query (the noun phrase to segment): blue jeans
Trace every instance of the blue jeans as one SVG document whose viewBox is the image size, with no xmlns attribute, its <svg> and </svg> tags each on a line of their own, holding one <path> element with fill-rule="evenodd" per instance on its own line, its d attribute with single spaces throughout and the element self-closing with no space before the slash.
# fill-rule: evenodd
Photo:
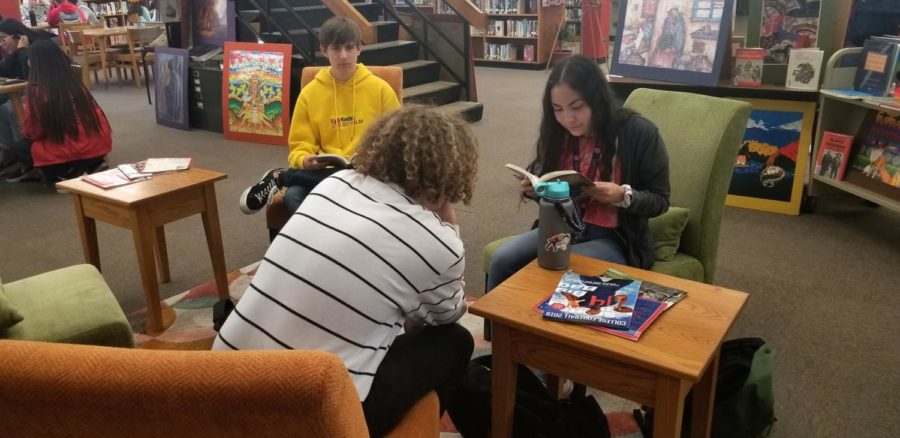
<svg viewBox="0 0 900 438">
<path fill-rule="evenodd" d="M 308 170 L 289 168 L 282 172 L 278 177 L 280 186 L 287 187 L 284 196 L 284 207 L 290 215 L 294 214 L 305 199 L 313 189 L 320 182 L 340 169 L 333 168 L 316 170 Z"/>
<path fill-rule="evenodd" d="M 536 228 L 524 233 L 520 234 L 503 244 L 494 254 L 491 260 L 485 291 L 489 291 L 504 281 L 537 257 L 538 235 L 538 229 Z M 578 254 L 619 264 L 625 264 L 626 260 L 622 238 L 617 235 L 615 231 L 594 225 L 585 224 L 585 229 L 582 235 L 571 248 L 572 253 Z M 586 274 L 598 274 L 596 273 L 582 273 Z"/>
<path fill-rule="evenodd" d="M 14 144 L 22 140 L 22 136 L 19 124 L 17 120 L 13 106 L 11 102 L 8 100 L 0 106 L 0 147 L 5 148 L 13 148 Z"/>
</svg>

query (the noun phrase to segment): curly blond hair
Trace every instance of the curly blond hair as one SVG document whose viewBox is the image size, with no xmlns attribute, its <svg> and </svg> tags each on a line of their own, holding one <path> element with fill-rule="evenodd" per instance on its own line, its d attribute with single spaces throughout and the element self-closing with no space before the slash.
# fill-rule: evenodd
<svg viewBox="0 0 900 438">
<path fill-rule="evenodd" d="M 454 203 L 461 201 L 467 205 L 471 200 L 477 171 L 478 142 L 465 121 L 454 115 L 444 114 L 421 105 L 404 105 L 400 109 L 387 113 L 371 125 L 358 145 L 357 154 L 353 160 L 358 172 L 371 176 L 383 182 L 396 183 L 411 197 L 430 202 L 444 200 Z"/>
</svg>

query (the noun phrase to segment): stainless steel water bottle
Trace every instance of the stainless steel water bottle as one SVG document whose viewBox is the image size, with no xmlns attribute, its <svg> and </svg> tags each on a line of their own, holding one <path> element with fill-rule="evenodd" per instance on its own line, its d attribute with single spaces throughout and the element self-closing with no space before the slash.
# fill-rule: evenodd
<svg viewBox="0 0 900 438">
<path fill-rule="evenodd" d="M 569 268 L 571 247 L 574 242 L 575 234 L 581 230 L 572 228 L 581 222 L 577 218 L 574 205 L 570 197 L 568 183 L 560 181 L 545 183 L 539 183 L 533 188 L 540 197 L 539 202 L 539 214 L 537 259 L 540 266 L 544 268 L 560 270 Z"/>
</svg>

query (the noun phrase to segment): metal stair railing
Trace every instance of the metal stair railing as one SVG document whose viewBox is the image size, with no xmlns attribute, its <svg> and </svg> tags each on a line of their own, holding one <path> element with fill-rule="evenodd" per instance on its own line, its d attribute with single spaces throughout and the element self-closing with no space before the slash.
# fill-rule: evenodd
<svg viewBox="0 0 900 438">
<path fill-rule="evenodd" d="M 265 18 L 267 22 L 280 32 L 282 36 L 288 40 L 297 52 L 304 58 L 314 65 L 316 64 L 315 53 L 317 35 L 313 30 L 285 0 L 265 0 L 265 7 L 258 0 L 245 0 L 259 11 L 261 16 Z M 274 2 L 289 12 L 292 16 L 310 36 L 309 45 L 309 51 L 305 50 L 297 39 L 289 33 L 288 29 L 279 22 L 273 15 L 270 8 L 269 2 Z M 252 31 L 252 27 L 241 19 L 240 21 L 248 28 L 250 28 L 255 37 L 259 40 L 260 36 L 258 32 Z"/>
<path fill-rule="evenodd" d="M 465 91 L 466 100 L 470 100 L 470 50 L 470 22 L 449 3 L 445 3 L 462 21 L 464 29 L 464 43 L 462 49 L 456 44 L 422 12 L 415 4 L 408 2 L 403 6 L 411 8 L 422 21 L 425 27 L 425 35 L 421 36 L 402 20 L 393 3 L 383 0 L 373 0 L 382 5 L 384 10 L 418 42 L 458 83 L 462 84 Z M 429 46 L 427 35 L 430 28 L 439 36 L 458 54 L 463 58 L 464 72 L 463 77 L 454 71 L 444 59 Z"/>
</svg>

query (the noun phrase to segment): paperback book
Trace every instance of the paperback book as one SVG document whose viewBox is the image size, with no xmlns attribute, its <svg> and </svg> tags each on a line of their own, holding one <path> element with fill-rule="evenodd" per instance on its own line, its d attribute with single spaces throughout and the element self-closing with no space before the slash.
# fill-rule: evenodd
<svg viewBox="0 0 900 438">
<path fill-rule="evenodd" d="M 896 37 L 881 37 L 873 36 L 866 40 L 863 47 L 863 65 L 858 68 L 854 82 L 855 89 L 876 96 L 883 96 L 888 95 L 894 82 L 898 66 L 898 57 L 900 57 L 900 40 Z"/>
<path fill-rule="evenodd" d="M 190 168 L 191 158 L 148 158 L 145 162 L 141 171 L 144 173 L 156 173 L 176 171 L 185 170 Z"/>
<path fill-rule="evenodd" d="M 816 161 L 814 174 L 836 180 L 843 180 L 844 174 L 849 158 L 850 151 L 854 137 L 829 131 L 825 131 L 822 136 Z"/>
<path fill-rule="evenodd" d="M 761 86 L 762 73 L 765 54 L 765 50 L 761 48 L 737 48 L 735 56 L 735 63 L 733 71 L 734 76 L 733 83 L 738 86 L 752 86 L 756 87 Z"/>
<path fill-rule="evenodd" d="M 628 330 L 630 325 L 641 282 L 637 280 L 617 279 L 599 276 L 587 276 L 568 271 L 562 277 L 555 291 L 542 306 L 544 318 L 573 323 L 597 325 L 620 330 Z"/>
<path fill-rule="evenodd" d="M 519 166 L 509 163 L 504 166 L 512 171 L 515 177 L 520 180 L 527 179 L 534 185 L 541 182 L 546 182 L 560 180 L 568 183 L 572 193 L 578 193 L 582 187 L 594 184 L 586 177 L 580 173 L 573 170 L 561 170 L 550 172 L 540 176 L 535 175 L 529 172 L 525 169 Z"/>
<path fill-rule="evenodd" d="M 96 186 L 106 189 L 117 187 L 148 179 L 148 177 L 134 179 L 130 178 L 117 168 L 113 168 L 105 171 L 83 176 L 82 175 L 81 179 Z"/>
<path fill-rule="evenodd" d="M 900 187 L 900 132 L 897 128 L 900 124 L 900 115 L 883 112 L 870 112 L 869 118 L 863 122 L 860 134 L 861 138 L 861 143 L 857 148 L 852 164 L 853 168 L 862 172 L 865 176 L 895 187 Z"/>
<path fill-rule="evenodd" d="M 824 51 L 817 49 L 791 49 L 789 55 L 789 60 L 785 85 L 788 88 L 811 90 L 818 90 L 820 74 Z"/>
</svg>

